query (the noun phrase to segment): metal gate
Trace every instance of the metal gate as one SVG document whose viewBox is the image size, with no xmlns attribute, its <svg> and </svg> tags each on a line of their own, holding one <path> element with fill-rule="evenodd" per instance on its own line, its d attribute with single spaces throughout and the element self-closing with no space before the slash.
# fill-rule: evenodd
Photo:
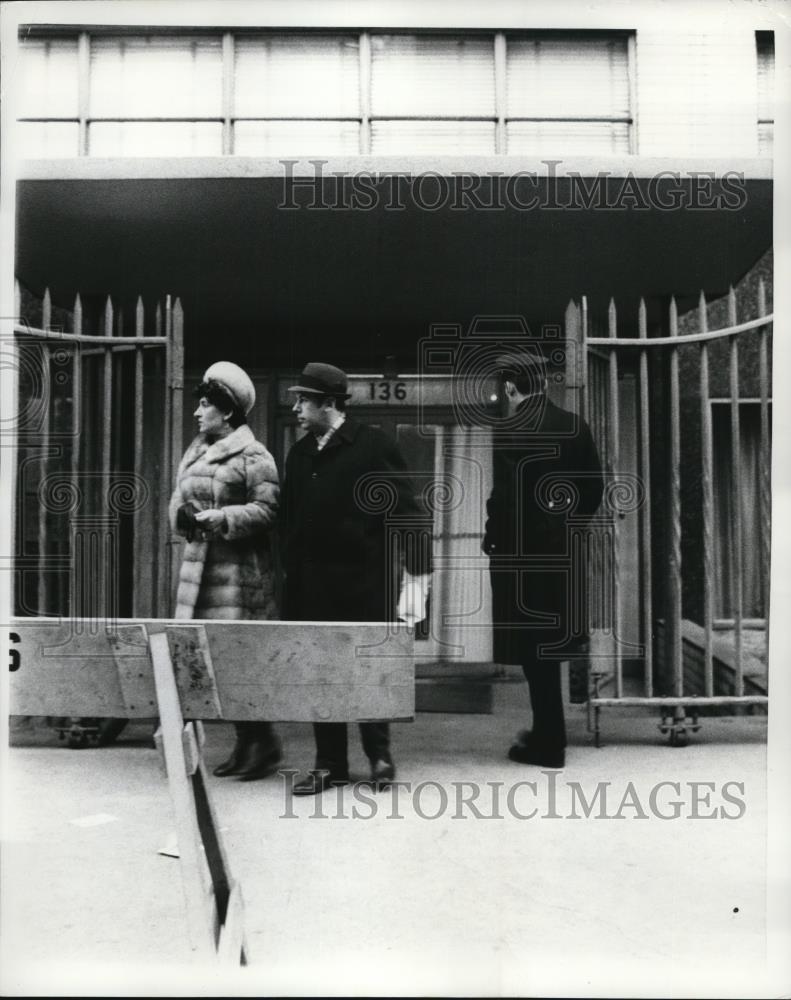
<svg viewBox="0 0 791 1000">
<path fill-rule="evenodd" d="M 78 620 L 113 621 L 119 617 L 168 617 L 171 611 L 172 562 L 167 507 L 181 450 L 183 374 L 183 313 L 178 299 L 146 309 L 140 297 L 131 311 L 114 306 L 111 298 L 85 306 L 78 294 L 71 310 L 53 309 L 48 289 L 40 303 L 23 296 L 17 284 L 15 340 L 18 393 L 15 581 L 16 615 L 69 616 L 79 628 Z M 134 332 L 125 334 L 124 321 Z"/>
<path fill-rule="evenodd" d="M 702 292 L 697 309 L 683 317 L 681 333 L 675 299 L 670 300 L 665 318 L 649 329 L 645 301 L 640 302 L 635 326 L 623 337 L 614 301 L 608 305 L 606 335 L 592 336 L 587 300 L 568 304 L 565 334 L 580 350 L 567 367 L 567 386 L 572 405 L 585 415 L 600 450 L 612 497 L 636 475 L 641 499 L 631 508 L 610 504 L 601 518 L 611 546 L 592 545 L 594 557 L 589 559 L 592 635 L 588 699 L 590 719 L 598 745 L 601 709 L 622 706 L 657 706 L 661 715 L 660 730 L 679 746 L 700 726 L 699 714 L 767 704 L 768 617 L 770 552 L 770 347 L 772 314 L 767 311 L 763 281 L 757 286 L 757 317 L 738 323 L 736 291 L 709 306 Z M 638 607 L 636 643 L 625 627 L 625 596 Z M 709 309 L 722 310 L 727 326 L 709 330 Z M 625 586 L 624 565 L 636 560 L 636 581 Z M 745 594 L 748 562 L 750 595 Z M 627 528 L 635 545 L 625 543 Z"/>
</svg>

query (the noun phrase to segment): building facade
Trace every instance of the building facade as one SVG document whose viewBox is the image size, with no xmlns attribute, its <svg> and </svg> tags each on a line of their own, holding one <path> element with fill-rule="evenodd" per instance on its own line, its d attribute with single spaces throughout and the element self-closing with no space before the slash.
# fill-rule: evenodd
<svg viewBox="0 0 791 1000">
<path fill-rule="evenodd" d="M 443 484 L 455 498 L 434 510 L 437 571 L 422 648 L 424 660 L 492 661 L 488 578 L 479 545 L 491 472 L 491 444 L 476 413 L 497 407 L 496 388 L 479 372 L 465 372 L 481 399 L 460 401 L 453 388 L 471 345 L 541 341 L 552 355 L 552 393 L 576 408 L 603 406 L 600 433 L 614 475 L 642 473 L 640 356 L 624 352 L 613 403 L 573 375 L 587 339 L 607 336 L 616 309 L 618 338 L 667 336 L 669 304 L 683 318 L 745 280 L 772 245 L 773 27 L 766 11 L 746 9 L 726 21 L 691 11 L 672 23 L 648 10 L 610 9 L 591 20 L 581 6 L 400 4 L 396 13 L 375 3 L 323 3 L 320 24 L 313 6 L 272 2 L 213 9 L 214 23 L 198 23 L 194 10 L 124 20 L 124 3 L 92 9 L 66 4 L 55 22 L 20 24 L 14 67 L 18 162 L 16 270 L 25 322 L 37 328 L 62 324 L 86 337 L 171 336 L 183 329 L 183 348 L 110 350 L 84 341 L 78 382 L 73 359 L 60 397 L 47 359 L 52 404 L 45 430 L 55 472 L 143 472 L 156 484 L 148 508 L 118 513 L 118 611 L 170 615 L 167 574 L 150 581 L 144 569 L 167 542 L 157 521 L 175 457 L 192 433 L 190 385 L 220 356 L 253 371 L 259 398 L 252 427 L 282 463 L 296 433 L 286 389 L 307 359 L 332 361 L 352 373 L 353 406 L 398 438 L 419 480 Z M 654 395 L 650 408 L 654 506 L 619 514 L 617 654 L 638 667 L 666 615 L 662 573 L 671 528 L 662 520 L 667 406 L 664 360 L 652 367 Z M 23 456 L 19 481 L 20 563 L 36 570 L 20 586 L 25 613 L 65 612 L 77 606 L 68 581 L 53 561 L 52 586 L 40 588 L 37 558 L 72 551 L 63 511 L 33 516 L 43 470 Z M 702 622 L 699 581 L 705 557 L 691 461 L 684 461 L 684 620 Z M 718 579 L 730 577 L 728 513 L 719 511 Z M 696 370 L 683 379 L 686 428 L 700 411 Z M 766 587 L 751 587 L 744 618 L 766 620 Z M 728 585 L 722 584 L 714 618 L 734 618 Z M 86 488 L 86 517 L 99 515 L 102 502 Z M 640 544 L 650 516 L 652 572 Z M 55 442 L 60 420 L 82 443 Z M 654 605 L 645 617 L 646 579 L 653 574 Z M 438 342 L 452 354 L 450 362 L 431 361 Z M 616 415 L 618 446 L 606 445 Z M 723 456 L 714 475 L 730 481 Z M 746 345 L 742 359 L 758 358 L 758 347 Z M 722 429 L 718 455 L 731 454 Z M 761 395 L 744 382 L 745 399 Z M 159 425 L 167 411 L 166 443 Z"/>
</svg>

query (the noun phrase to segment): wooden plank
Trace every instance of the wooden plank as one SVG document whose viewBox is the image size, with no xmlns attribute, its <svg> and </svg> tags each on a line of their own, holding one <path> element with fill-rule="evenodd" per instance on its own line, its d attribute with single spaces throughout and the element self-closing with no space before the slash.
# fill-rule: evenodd
<svg viewBox="0 0 791 1000">
<path fill-rule="evenodd" d="M 189 718 L 222 719 L 222 709 L 217 688 L 212 660 L 205 629 L 199 625 L 170 626 L 167 630 L 168 642 L 183 713 Z"/>
<path fill-rule="evenodd" d="M 231 891 L 225 924 L 221 928 L 217 954 L 218 962 L 223 965 L 246 965 L 249 961 L 249 955 L 245 939 L 244 928 L 244 910 L 240 884 L 234 881 Z"/>
<path fill-rule="evenodd" d="M 161 723 L 162 739 L 171 796 L 174 808 L 177 839 L 191 946 L 198 954 L 210 958 L 214 957 L 217 937 L 217 918 L 214 894 L 208 874 L 196 813 L 196 805 L 191 781 L 187 773 L 182 740 L 183 720 L 176 684 L 169 653 L 167 634 L 151 635 L 150 646 Z"/>
<path fill-rule="evenodd" d="M 397 631 L 385 624 L 267 623 L 266 628 L 251 628 L 244 622 L 234 628 L 206 622 L 206 631 L 213 661 L 217 666 L 217 681 L 224 718 L 239 721 L 258 719 L 302 721 L 340 721 L 412 718 L 414 711 L 414 670 L 411 658 L 413 639 L 405 628 Z M 265 688 L 261 684 L 262 676 L 266 677 Z"/>
<path fill-rule="evenodd" d="M 118 713 L 118 717 L 127 718 L 136 718 L 141 711 L 152 717 L 157 715 L 156 695 L 150 684 L 151 668 L 147 631 L 144 625 L 124 625 L 118 627 L 117 634 L 107 636 L 116 667 L 119 686 L 124 709 Z"/>
<path fill-rule="evenodd" d="M 201 747 L 196 732 L 195 726 L 201 723 L 187 722 L 184 726 L 182 732 L 182 744 L 185 761 L 186 773 L 190 776 L 195 775 L 199 768 L 200 763 Z"/>
<path fill-rule="evenodd" d="M 238 721 L 348 721 L 407 720 L 414 717 L 414 638 L 407 629 L 383 623 L 317 623 L 202 621 L 223 718 Z M 138 628 L 144 626 L 149 636 L 172 630 L 174 635 L 184 635 L 185 623 L 154 619 L 118 621 L 116 632 L 108 635 L 104 623 L 95 620 L 15 619 L 13 627 L 20 637 L 21 666 L 10 678 L 10 712 L 22 715 L 83 715 L 137 718 L 150 718 L 156 697 L 150 662 L 140 649 Z M 215 701 L 197 696 L 186 700 L 193 718 L 218 718 Z"/>
</svg>

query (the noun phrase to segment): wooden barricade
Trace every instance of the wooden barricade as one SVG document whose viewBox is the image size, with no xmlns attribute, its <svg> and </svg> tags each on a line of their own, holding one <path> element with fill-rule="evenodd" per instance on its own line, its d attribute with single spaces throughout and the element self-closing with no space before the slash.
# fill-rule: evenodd
<svg viewBox="0 0 791 1000">
<path fill-rule="evenodd" d="M 157 741 L 163 752 L 174 811 L 191 947 L 198 955 L 225 963 L 246 964 L 250 958 L 245 940 L 241 886 L 232 877 L 211 802 L 203 758 L 203 720 L 342 721 L 411 720 L 414 716 L 414 670 L 413 635 L 406 628 L 383 623 L 322 623 L 132 620 L 104 620 L 17 619 L 10 630 L 15 666 L 10 682 L 10 714 L 139 718 L 160 717 Z"/>
</svg>

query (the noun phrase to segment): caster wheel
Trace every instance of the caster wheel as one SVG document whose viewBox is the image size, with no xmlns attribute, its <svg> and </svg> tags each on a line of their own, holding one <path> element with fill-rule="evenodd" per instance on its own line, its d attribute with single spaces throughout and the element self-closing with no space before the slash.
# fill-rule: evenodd
<svg viewBox="0 0 791 1000">
<path fill-rule="evenodd" d="M 87 733 L 78 727 L 69 731 L 68 735 L 67 744 L 70 749 L 82 749 L 88 746 L 88 740 Z"/>
</svg>

